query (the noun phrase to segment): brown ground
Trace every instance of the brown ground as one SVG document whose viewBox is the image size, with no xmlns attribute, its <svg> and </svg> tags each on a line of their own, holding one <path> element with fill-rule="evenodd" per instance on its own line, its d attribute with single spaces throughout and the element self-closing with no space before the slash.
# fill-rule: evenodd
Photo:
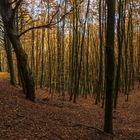
<svg viewBox="0 0 140 140">
<path fill-rule="evenodd" d="M 22 91 L 18 88 L 11 86 L 7 80 L 6 75 L 5 77 L 0 74 L 1 79 L 0 82 L 0 140 L 113 140 L 140 140 L 140 91 L 136 90 L 132 91 L 129 98 L 129 102 L 125 102 L 125 97 L 121 96 L 119 99 L 119 104 L 117 109 L 114 113 L 114 136 L 107 135 L 102 131 L 103 125 L 103 109 L 99 106 L 94 105 L 94 99 L 92 98 L 86 100 L 81 98 L 79 99 L 77 104 L 73 104 L 66 101 L 65 102 L 57 99 L 51 100 L 50 98 L 46 101 L 42 101 L 41 98 L 48 94 L 44 91 L 38 91 L 36 104 L 25 99 Z"/>
</svg>

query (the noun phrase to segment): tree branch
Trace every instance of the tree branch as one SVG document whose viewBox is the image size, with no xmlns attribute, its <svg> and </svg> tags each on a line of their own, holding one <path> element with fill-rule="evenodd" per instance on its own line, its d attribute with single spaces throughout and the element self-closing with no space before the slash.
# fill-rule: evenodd
<svg viewBox="0 0 140 140">
<path fill-rule="evenodd" d="M 58 10 L 52 17 L 52 18 L 49 23 L 45 25 L 41 25 L 34 27 L 29 28 L 21 33 L 20 33 L 18 37 L 20 38 L 20 37 L 29 31 L 32 30 L 44 28 L 51 28 L 51 26 L 53 26 L 57 24 L 62 21 L 62 19 L 72 11 L 74 10 L 72 8 L 71 10 L 63 15 L 60 19 L 61 20 L 59 20 L 56 22 L 52 22 L 55 16 L 58 12 Z"/>
<path fill-rule="evenodd" d="M 48 24 L 44 25 L 41 25 L 34 27 L 29 28 L 21 33 L 20 33 L 18 37 L 20 38 L 20 37 L 29 31 L 32 30 L 44 28 L 51 28 L 51 26 L 53 26 L 57 24 L 63 20 L 63 17 L 64 19 L 66 15 L 67 15 L 80 5 L 83 1 L 84 0 L 80 1 L 80 3 L 75 7 L 71 8 L 71 10 L 66 13 L 56 22 L 52 22 L 57 13 L 58 13 L 59 9 L 58 9 L 52 17 Z"/>
<path fill-rule="evenodd" d="M 23 0 L 18 0 L 20 1 L 17 1 L 15 6 L 13 10 L 16 11 L 20 5 Z"/>
<path fill-rule="evenodd" d="M 17 0 L 13 0 L 15 1 L 9 2 L 9 5 L 11 5 L 15 3 L 16 1 L 17 3 Z"/>
<path fill-rule="evenodd" d="M 13 10 L 12 8 L 12 13 L 11 20 L 14 20 L 15 14 L 20 5 L 23 0 L 18 0 L 16 3 L 15 7 L 14 8 Z"/>
<path fill-rule="evenodd" d="M 31 30 L 39 29 L 44 28 L 49 28 L 50 26 L 50 24 L 45 24 L 47 25 L 39 25 L 41 26 L 32 27 L 26 30 L 19 34 L 18 38 L 19 36 L 19 38 L 26 33 Z"/>
</svg>

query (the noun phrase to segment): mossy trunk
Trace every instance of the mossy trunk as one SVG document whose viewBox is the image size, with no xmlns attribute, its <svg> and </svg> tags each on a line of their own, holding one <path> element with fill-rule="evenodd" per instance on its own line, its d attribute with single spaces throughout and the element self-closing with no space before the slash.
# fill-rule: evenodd
<svg viewBox="0 0 140 140">
<path fill-rule="evenodd" d="M 5 44 L 5 48 L 7 56 L 7 61 L 10 73 L 10 81 L 12 85 L 16 85 L 16 78 L 13 64 L 12 53 L 11 43 L 10 42 L 6 35 L 5 34 L 4 40 Z"/>
</svg>

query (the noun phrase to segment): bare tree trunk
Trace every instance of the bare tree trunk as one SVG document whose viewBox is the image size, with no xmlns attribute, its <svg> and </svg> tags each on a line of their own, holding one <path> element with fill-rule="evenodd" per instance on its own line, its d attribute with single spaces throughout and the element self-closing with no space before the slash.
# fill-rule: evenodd
<svg viewBox="0 0 140 140">
<path fill-rule="evenodd" d="M 112 114 L 113 114 L 112 110 L 113 110 L 112 106 L 113 102 L 113 98 L 114 76 L 114 31 L 115 25 L 114 27 L 115 21 L 115 0 L 108 0 L 107 3 L 107 9 L 108 7 L 107 14 L 107 22 L 106 45 L 106 66 L 105 64 L 106 70 L 105 74 L 106 82 L 106 93 L 105 110 L 104 127 L 104 131 L 108 133 L 113 133 L 113 129 Z"/>
<path fill-rule="evenodd" d="M 120 86 L 120 81 L 119 83 L 120 79 L 120 72 L 121 68 L 120 70 L 121 67 L 122 53 L 123 37 L 123 27 L 122 23 L 123 25 L 122 21 L 123 23 L 122 16 L 123 10 L 122 5 L 122 1 L 120 0 L 119 1 L 118 6 L 119 4 L 118 13 L 118 19 L 117 32 L 118 46 L 118 63 L 116 73 L 115 82 L 114 97 L 114 108 L 116 108 L 117 104 L 118 94 Z"/>
</svg>

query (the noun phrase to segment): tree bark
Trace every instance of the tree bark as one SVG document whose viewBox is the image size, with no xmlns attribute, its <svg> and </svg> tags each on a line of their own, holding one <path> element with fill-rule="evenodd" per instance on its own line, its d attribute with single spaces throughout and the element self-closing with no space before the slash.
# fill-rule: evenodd
<svg viewBox="0 0 140 140">
<path fill-rule="evenodd" d="M 106 93 L 105 110 L 104 127 L 104 131 L 108 133 L 113 133 L 113 129 L 112 114 L 113 114 L 112 111 L 113 96 L 114 78 L 114 35 L 115 13 L 115 0 L 108 0 L 107 3 L 107 25 L 106 42 L 106 63 L 105 67 L 106 71 L 105 70 L 106 86 Z"/>
<path fill-rule="evenodd" d="M 10 73 L 10 81 L 12 85 L 16 85 L 16 78 L 14 68 L 12 56 L 12 51 L 11 44 L 9 40 L 5 34 L 4 40 L 6 53 L 7 55 L 7 61 Z"/>
</svg>

